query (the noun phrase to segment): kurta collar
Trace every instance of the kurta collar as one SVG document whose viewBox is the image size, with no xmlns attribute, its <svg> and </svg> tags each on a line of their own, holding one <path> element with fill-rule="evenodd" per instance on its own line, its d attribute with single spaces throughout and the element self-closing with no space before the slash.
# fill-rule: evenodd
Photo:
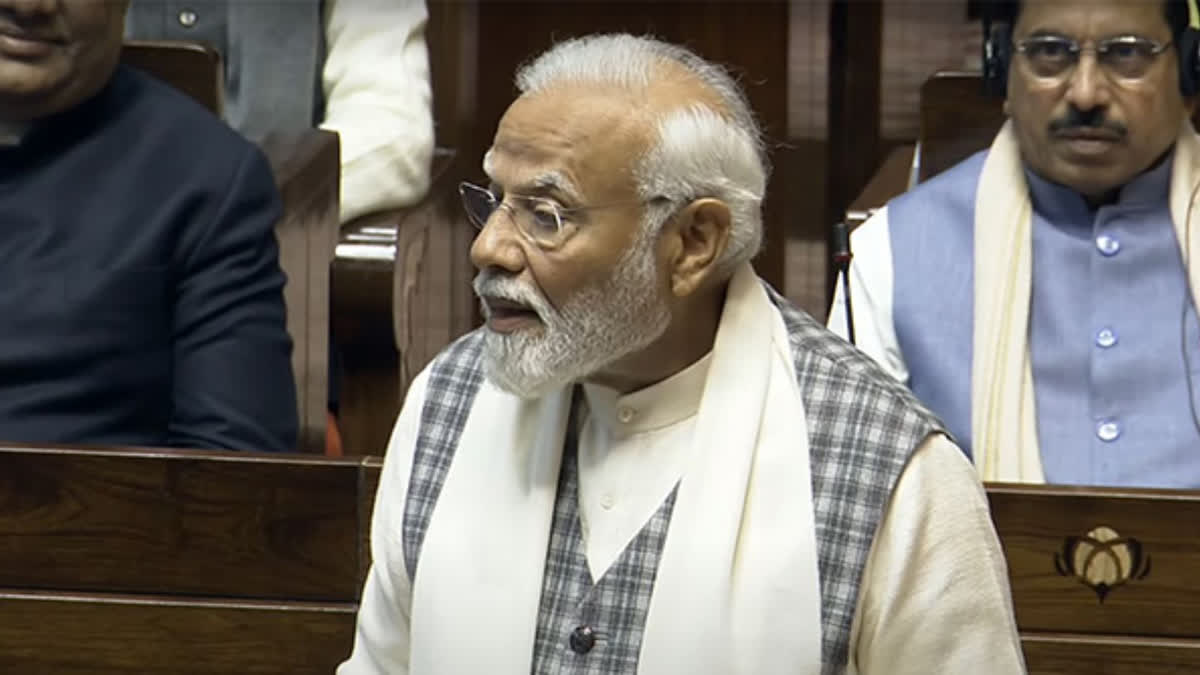
<svg viewBox="0 0 1200 675">
<path fill-rule="evenodd" d="M 699 410 L 712 355 L 711 351 L 700 359 L 676 374 L 658 383 L 623 396 L 613 389 L 599 385 L 585 383 L 583 387 L 591 421 L 605 426 L 614 438 L 618 438 L 669 426 L 692 416 Z"/>
</svg>

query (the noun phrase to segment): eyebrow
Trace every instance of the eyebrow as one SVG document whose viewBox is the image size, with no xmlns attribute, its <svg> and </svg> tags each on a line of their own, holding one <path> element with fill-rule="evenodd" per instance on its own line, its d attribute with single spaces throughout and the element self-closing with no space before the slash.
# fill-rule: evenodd
<svg viewBox="0 0 1200 675">
<path fill-rule="evenodd" d="M 572 181 L 563 173 L 559 171 L 546 171 L 516 185 L 506 186 L 505 191 L 517 195 L 550 197 L 560 201 L 578 204 L 584 201 L 580 192 Z M 494 173 L 494 163 L 492 159 L 492 150 L 488 150 L 484 155 L 483 166 L 484 172 L 492 182 L 497 182 Z"/>
</svg>

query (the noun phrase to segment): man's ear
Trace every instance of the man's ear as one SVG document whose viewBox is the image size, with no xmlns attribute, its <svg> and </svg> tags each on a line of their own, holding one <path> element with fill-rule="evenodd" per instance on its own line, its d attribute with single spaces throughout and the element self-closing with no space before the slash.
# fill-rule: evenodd
<svg viewBox="0 0 1200 675">
<path fill-rule="evenodd" d="M 676 213 L 667 224 L 671 238 L 669 265 L 671 290 L 678 297 L 684 297 L 693 293 L 711 277 L 715 263 L 726 249 L 731 227 L 731 213 L 729 207 L 721 200 L 709 198 L 702 198 L 692 202 Z"/>
</svg>

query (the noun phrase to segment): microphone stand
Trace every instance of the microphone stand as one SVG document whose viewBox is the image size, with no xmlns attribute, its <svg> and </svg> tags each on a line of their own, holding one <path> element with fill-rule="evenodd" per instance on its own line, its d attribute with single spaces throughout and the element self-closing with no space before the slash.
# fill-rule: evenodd
<svg viewBox="0 0 1200 675">
<path fill-rule="evenodd" d="M 833 227 L 833 239 L 834 249 L 832 258 L 837 274 L 841 277 L 844 300 L 847 332 L 847 338 L 851 344 L 855 344 L 855 334 L 852 307 L 849 270 L 852 257 L 849 240 L 849 228 L 845 222 L 836 222 Z"/>
</svg>

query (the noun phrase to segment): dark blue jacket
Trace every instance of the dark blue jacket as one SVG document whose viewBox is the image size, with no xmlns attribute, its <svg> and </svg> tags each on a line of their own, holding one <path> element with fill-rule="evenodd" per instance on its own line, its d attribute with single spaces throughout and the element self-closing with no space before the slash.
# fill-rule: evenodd
<svg viewBox="0 0 1200 675">
<path fill-rule="evenodd" d="M 0 442 L 115 444 L 284 451 L 297 446 L 297 408 L 282 290 L 285 282 L 273 229 L 282 207 L 268 162 L 257 148 L 183 94 L 135 70 L 120 67 L 105 90 L 72 111 L 36 123 L 17 147 L 0 148 Z"/>
</svg>

